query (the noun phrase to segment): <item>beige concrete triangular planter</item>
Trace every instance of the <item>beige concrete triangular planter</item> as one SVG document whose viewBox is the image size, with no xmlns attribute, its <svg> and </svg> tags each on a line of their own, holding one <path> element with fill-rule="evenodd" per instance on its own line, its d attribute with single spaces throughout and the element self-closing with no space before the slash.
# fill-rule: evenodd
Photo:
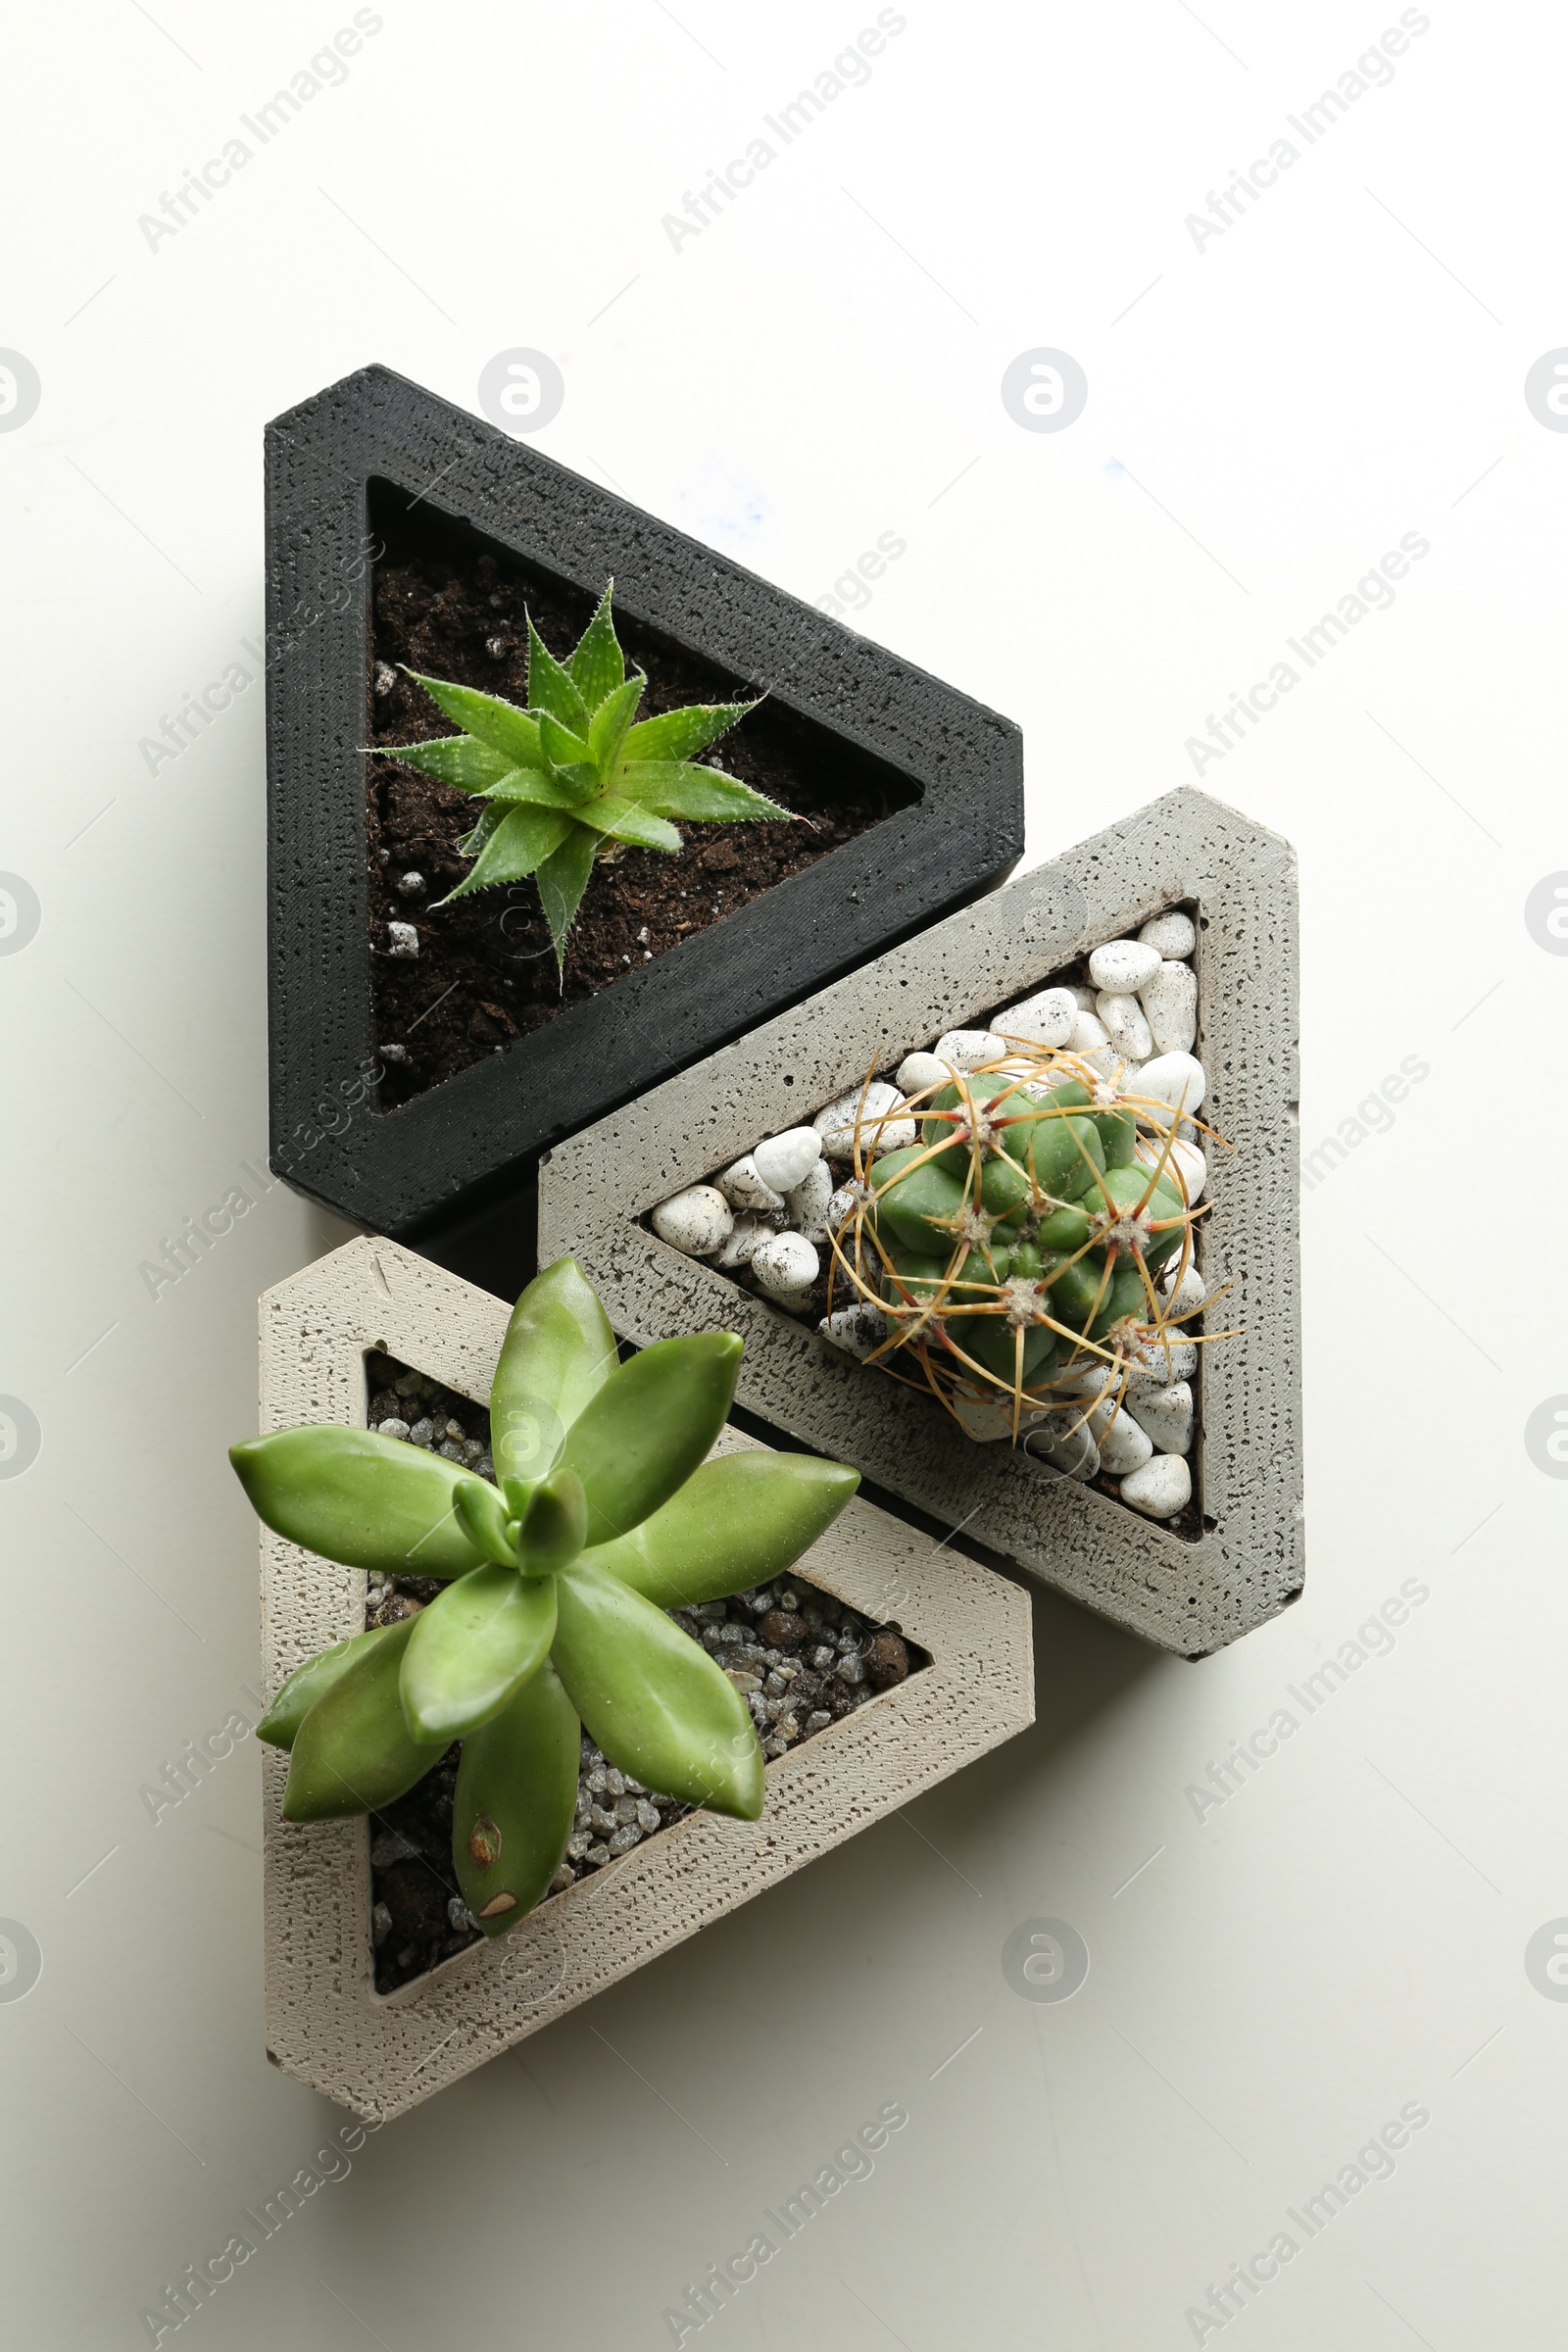
<svg viewBox="0 0 1568 2352">
<path fill-rule="evenodd" d="M 1299 1591 L 1304 1576 L 1300 1432 L 1296 868 L 1289 843 L 1199 791 L 1183 788 L 945 921 L 558 1148 L 540 1174 L 541 1262 L 572 1249 L 618 1327 L 641 1345 L 683 1329 L 735 1328 L 747 1339 L 738 1401 L 819 1451 L 853 1462 L 880 1486 L 1152 1642 L 1191 1658 L 1209 1653 L 1276 1614 Z M 1178 905 L 1198 921 L 1199 1054 L 1210 1081 L 1202 1114 L 1235 1150 L 1216 1152 L 1198 1260 L 1230 1280 L 1219 1319 L 1242 1336 L 1202 1352 L 1201 1433 L 1194 1463 L 1204 1533 L 1190 1542 L 1003 1444 L 974 1445 L 937 1404 L 833 1349 L 810 1328 L 662 1243 L 641 1221 L 656 1203 L 816 1110 L 950 1028 L 987 1026 L 986 1016 L 1043 985 L 1075 956 Z"/>
<path fill-rule="evenodd" d="M 391 2119 L 929 1788 L 1034 1721 L 1028 1595 L 858 1498 L 798 1565 L 802 1578 L 870 1616 L 895 1619 L 933 1663 L 766 1767 L 766 1811 L 756 1825 L 695 1812 L 542 1907 L 508 1937 L 475 1945 L 384 1999 L 373 1991 L 368 1838 L 365 1820 L 295 1827 L 280 1819 L 287 1757 L 264 1748 L 266 2001 L 269 2055 L 282 2069 L 368 2118 Z M 266 1294 L 261 1304 L 261 1425 L 264 1432 L 301 1422 L 367 1423 L 366 1351 L 385 1351 L 481 1403 L 486 1400 L 509 1311 L 503 1303 L 387 1240 L 357 1240 Z M 263 1670 L 268 1697 L 308 1655 L 364 1628 L 366 1578 L 264 1532 L 262 1545 Z M 726 1430 L 718 1451 L 756 1443 Z"/>
</svg>

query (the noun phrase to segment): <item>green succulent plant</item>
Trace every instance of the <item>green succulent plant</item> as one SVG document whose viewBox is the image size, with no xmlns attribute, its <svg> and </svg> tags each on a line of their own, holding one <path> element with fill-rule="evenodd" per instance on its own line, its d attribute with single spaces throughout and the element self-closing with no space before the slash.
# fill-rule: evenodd
<svg viewBox="0 0 1568 2352">
<path fill-rule="evenodd" d="M 443 783 L 469 793 L 484 804 L 476 825 L 458 845 L 474 865 L 440 906 L 493 885 L 535 878 L 563 976 L 567 938 L 596 860 L 612 859 L 629 846 L 676 854 L 684 843 L 671 818 L 702 822 L 790 818 L 793 813 L 735 778 L 694 760 L 754 709 L 756 702 L 688 706 L 640 721 L 635 717 L 648 682 L 641 671 L 628 676 L 612 618 L 612 582 L 565 663 L 555 660 L 528 619 L 527 707 L 467 687 L 409 672 L 463 733 L 380 751 Z"/>
<path fill-rule="evenodd" d="M 763 1760 L 752 1717 L 738 1689 L 664 1611 L 723 1597 L 782 1574 L 833 1521 L 859 1484 L 856 1470 L 804 1455 L 747 1452 L 706 1460 L 732 1399 L 744 1342 L 725 1332 L 660 1341 L 621 1365 L 601 1302 L 569 1256 L 530 1283 L 513 1311 L 494 1377 L 490 1408 L 497 1486 L 443 1458 L 363 1429 L 307 1425 L 236 1445 L 229 1455 L 258 1516 L 283 1537 L 348 1566 L 443 1580 L 446 1590 L 415 1618 L 350 1638 L 306 1662 L 279 1690 L 257 1731 L 290 1755 L 284 1818 L 302 1823 L 378 1810 L 411 1788 L 460 1740 L 453 1859 L 465 1901 L 489 1936 L 514 1928 L 548 1890 L 573 1826 L 582 1727 L 607 1757 L 651 1789 L 750 1821 L 763 1810 Z"/>
</svg>

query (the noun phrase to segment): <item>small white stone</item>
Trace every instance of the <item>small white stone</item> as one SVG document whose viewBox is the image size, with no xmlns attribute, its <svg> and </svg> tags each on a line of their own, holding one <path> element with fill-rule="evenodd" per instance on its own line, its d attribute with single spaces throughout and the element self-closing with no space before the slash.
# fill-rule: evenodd
<svg viewBox="0 0 1568 2352">
<path fill-rule="evenodd" d="M 752 1213 L 742 1213 L 735 1218 L 732 1230 L 713 1261 L 720 1269 L 727 1270 L 750 1263 L 758 1246 L 777 1229 L 769 1222 Z"/>
<path fill-rule="evenodd" d="M 1154 1449 L 1150 1434 L 1124 1409 L 1118 1409 L 1098 1439 L 1102 1468 L 1113 1476 L 1123 1476 L 1138 1471 L 1151 1457 Z"/>
<path fill-rule="evenodd" d="M 1122 1500 L 1151 1518 L 1168 1519 L 1183 1509 L 1191 1498 L 1192 1487 L 1191 1474 L 1186 1460 L 1178 1454 L 1157 1453 L 1123 1480 L 1120 1491 Z"/>
<path fill-rule="evenodd" d="M 1190 917 L 1179 911 L 1169 911 L 1152 917 L 1141 927 L 1138 936 L 1140 942 L 1154 947 L 1162 958 L 1179 959 L 1190 956 L 1196 945 L 1196 929 Z"/>
<path fill-rule="evenodd" d="M 708 1255 L 720 1249 L 730 1236 L 734 1221 L 729 1202 L 715 1187 L 704 1183 L 685 1189 L 654 1209 L 651 1219 L 655 1233 L 669 1246 L 693 1256 Z"/>
<path fill-rule="evenodd" d="M 1197 1037 L 1198 982 L 1190 966 L 1178 960 L 1162 962 L 1139 994 L 1153 1042 L 1160 1054 L 1190 1051 Z"/>
<path fill-rule="evenodd" d="M 1165 1314 L 1168 1320 L 1184 1321 L 1201 1307 L 1207 1295 L 1205 1281 L 1191 1262 L 1178 1278 L 1175 1266 L 1166 1274 L 1162 1274 L 1160 1286 L 1166 1297 Z"/>
<path fill-rule="evenodd" d="M 1089 976 L 1097 991 L 1111 994 L 1136 994 L 1158 967 L 1160 956 L 1157 949 L 1135 941 L 1121 940 L 1097 948 L 1089 957 Z"/>
<path fill-rule="evenodd" d="M 1104 1029 L 1109 1043 L 1128 1060 L 1142 1062 L 1152 1051 L 1152 1038 L 1137 998 L 1129 994 L 1102 993 L 1097 1000 L 1097 1016 Z"/>
<path fill-rule="evenodd" d="M 754 1154 L 748 1153 L 726 1168 L 715 1180 L 716 1187 L 734 1208 L 765 1213 L 778 1213 L 784 1209 L 784 1196 L 763 1180 L 758 1170 Z"/>
<path fill-rule="evenodd" d="M 1162 1453 L 1185 1455 L 1191 1449 L 1194 1408 L 1191 1385 L 1184 1380 L 1150 1395 L 1131 1398 L 1128 1409 L 1136 1423 L 1147 1433 L 1156 1450 Z"/>
<path fill-rule="evenodd" d="M 1081 1480 L 1093 1478 L 1100 1468 L 1099 1452 L 1087 1426 L 1076 1411 L 1057 1407 L 1027 1427 L 1023 1449 L 1033 1458 L 1046 1462 L 1062 1475 Z"/>
<path fill-rule="evenodd" d="M 906 1097 L 921 1093 L 952 1082 L 952 1071 L 933 1053 L 915 1052 L 907 1054 L 897 1070 L 897 1086 Z"/>
<path fill-rule="evenodd" d="M 800 1234 L 786 1232 L 773 1235 L 757 1247 L 751 1261 L 753 1274 L 764 1291 L 785 1304 L 799 1304 L 818 1278 L 819 1260 L 816 1249 Z"/>
<path fill-rule="evenodd" d="M 869 1355 L 887 1337 L 887 1324 L 880 1312 L 866 1302 L 856 1306 L 836 1310 L 818 1323 L 818 1332 L 833 1346 L 859 1358 Z"/>
<path fill-rule="evenodd" d="M 1040 992 L 997 1016 L 999 1029 L 1008 1035 L 1022 1038 L 1049 1049 L 1062 1049 L 1069 1043 L 1079 1007 L 1073 990 L 1059 987 Z"/>
<path fill-rule="evenodd" d="M 1139 1093 L 1192 1116 L 1200 1108 L 1206 1093 L 1206 1075 L 1201 1064 L 1187 1052 L 1167 1052 L 1147 1062 L 1140 1075 Z"/>
<path fill-rule="evenodd" d="M 965 1435 L 975 1442 L 986 1443 L 1008 1439 L 1011 1434 L 1011 1400 L 1004 1399 L 1000 1390 L 984 1396 L 959 1391 L 953 1398 L 954 1411 Z"/>
<path fill-rule="evenodd" d="M 423 895 L 426 887 L 424 876 L 419 871 L 412 869 L 403 873 L 397 885 L 400 896 L 410 899 Z"/>
<path fill-rule="evenodd" d="M 419 953 L 419 940 L 416 925 L 406 922 L 391 919 L 388 923 L 389 955 L 397 958 L 416 958 Z"/>
<path fill-rule="evenodd" d="M 785 1194 L 801 1183 L 821 1154 L 822 1139 L 815 1126 L 798 1126 L 759 1144 L 752 1154 L 759 1176 L 776 1192 Z"/>
<path fill-rule="evenodd" d="M 1072 984 L 1068 991 L 1080 1010 L 1093 1011 L 1097 990 L 1080 984 Z"/>
<path fill-rule="evenodd" d="M 1184 1188 L 1187 1206 L 1195 1205 L 1201 1197 L 1207 1182 L 1207 1162 L 1204 1154 L 1196 1145 L 1179 1139 L 1168 1145 L 1165 1138 L 1141 1137 L 1137 1147 L 1139 1159 L 1152 1168 L 1158 1167 L 1163 1160 L 1165 1174 L 1171 1181 L 1171 1189 L 1179 1191 Z M 1137 1091 L 1129 1079 L 1129 1091 Z"/>
<path fill-rule="evenodd" d="M 947 1033 L 938 1040 L 933 1052 L 934 1057 L 959 1071 L 968 1072 L 1004 1057 L 1007 1052 L 1006 1041 L 989 1031 L 956 1030 Z"/>
<path fill-rule="evenodd" d="M 817 1114 L 813 1127 L 828 1157 L 842 1163 L 854 1162 L 858 1121 L 862 1160 L 896 1150 L 911 1147 L 916 1139 L 914 1119 L 890 1115 L 905 1109 L 905 1100 L 899 1089 L 884 1081 L 874 1081 L 844 1096 Z M 945 1067 L 941 1072 L 942 1083 L 952 1082 Z"/>
<path fill-rule="evenodd" d="M 1093 1011 L 1080 1010 L 1077 1014 L 1069 1041 L 1071 1051 L 1086 1057 L 1103 1048 L 1108 1043 L 1107 1034 L 1101 1021 Z"/>
<path fill-rule="evenodd" d="M 826 1229 L 829 1234 L 837 1235 L 851 1216 L 858 1203 L 867 1198 L 867 1188 L 853 1182 L 834 1190 L 828 1203 L 825 1218 Z"/>
<path fill-rule="evenodd" d="M 827 1164 L 819 1158 L 808 1172 L 804 1179 L 786 1195 L 786 1205 L 789 1222 L 807 1240 L 814 1244 L 825 1242 L 828 1230 L 827 1213 L 834 1192 L 833 1177 Z"/>
<path fill-rule="evenodd" d="M 1190 1381 L 1198 1366 L 1198 1347 L 1193 1342 L 1151 1340 L 1144 1343 L 1135 1361 L 1129 1361 L 1127 1393 L 1129 1398 L 1140 1398 L 1181 1381 Z"/>
</svg>

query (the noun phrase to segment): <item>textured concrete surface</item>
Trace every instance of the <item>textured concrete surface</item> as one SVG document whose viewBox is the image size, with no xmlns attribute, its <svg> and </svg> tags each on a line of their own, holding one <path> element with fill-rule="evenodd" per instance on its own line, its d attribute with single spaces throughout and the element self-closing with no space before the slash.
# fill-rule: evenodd
<svg viewBox="0 0 1568 2352">
<path fill-rule="evenodd" d="M 1189 1657 L 1210 1653 L 1277 1613 L 1303 1584 L 1298 1222 L 1296 863 L 1287 842 L 1200 791 L 1176 791 L 891 953 L 556 1150 L 540 1173 L 540 1251 L 544 1262 L 569 1249 L 579 1255 L 618 1325 L 641 1342 L 700 1326 L 739 1329 L 747 1340 L 739 1400 L 814 1448 L 854 1461 L 871 1480 L 1147 1639 Z M 1193 1460 L 1206 1532 L 1194 1544 L 1001 1445 L 972 1445 L 935 1402 L 856 1364 L 803 1324 L 662 1243 L 637 1222 L 655 1203 L 731 1158 L 953 1026 L 970 1026 L 1038 986 L 1072 956 L 1179 903 L 1199 920 L 1200 1054 L 1209 1078 L 1203 1116 L 1234 1149 L 1210 1149 L 1212 1211 L 1200 1223 L 1200 1267 L 1232 1285 L 1206 1326 L 1241 1333 L 1200 1352 L 1201 1437 Z"/>
<path fill-rule="evenodd" d="M 352 373 L 274 419 L 267 431 L 270 1080 L 272 1164 L 305 1192 L 366 1226 L 405 1233 L 524 1168 L 540 1147 L 640 1091 L 651 1071 L 678 1068 L 1006 874 L 1022 851 L 1022 745 L 1013 722 L 848 629 L 735 562 L 384 367 Z M 373 479 L 597 596 L 612 576 L 617 606 L 918 786 L 919 799 L 727 918 L 389 1115 L 341 1102 L 373 1050 L 365 875 L 365 756 L 368 660 L 367 484 Z"/>
<path fill-rule="evenodd" d="M 285 1825 L 280 1810 L 288 1758 L 264 1749 L 266 1998 L 268 2052 L 285 2071 L 364 2116 L 390 2120 L 931 1787 L 1034 1721 L 1029 1595 L 857 1498 L 800 1562 L 800 1575 L 868 1614 L 893 1620 L 932 1656 L 932 1665 L 766 1768 L 767 1809 L 755 1825 L 697 1812 L 544 1906 L 507 1937 L 477 1945 L 385 1999 L 373 1991 L 368 1831 L 366 1821 Z M 263 1430 L 315 1421 L 366 1424 L 365 1350 L 377 1347 L 483 1403 L 507 1321 L 506 1306 L 389 1241 L 356 1240 L 266 1294 L 261 1310 Z M 262 1623 L 266 1696 L 310 1654 L 364 1628 L 365 1577 L 262 1531 Z M 757 1443 L 729 1429 L 718 1451 Z"/>
</svg>

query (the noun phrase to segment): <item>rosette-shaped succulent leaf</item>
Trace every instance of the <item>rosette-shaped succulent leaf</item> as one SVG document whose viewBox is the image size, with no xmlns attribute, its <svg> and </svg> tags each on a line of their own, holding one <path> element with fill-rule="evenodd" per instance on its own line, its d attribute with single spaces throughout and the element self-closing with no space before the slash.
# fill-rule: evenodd
<svg viewBox="0 0 1568 2352">
<path fill-rule="evenodd" d="M 302 1823 L 373 1809 L 401 1795 L 461 1739 L 453 1861 L 472 1915 L 487 1934 L 505 1933 L 548 1891 L 572 1827 L 581 1725 L 613 1762 L 651 1788 L 750 1820 L 763 1810 L 763 1760 L 751 1716 L 732 1681 L 664 1612 L 735 1592 L 785 1571 L 844 1508 L 859 1481 L 854 1469 L 801 1455 L 746 1454 L 706 1461 L 732 1400 L 743 1342 L 730 1333 L 662 1341 L 621 1363 L 600 1302 L 569 1257 L 543 1272 L 517 1301 L 491 1388 L 492 1442 L 500 1485 L 400 1443 L 338 1427 L 303 1427 L 235 1446 L 231 1455 L 254 1507 L 277 1533 L 347 1565 L 444 1578 L 445 1590 L 413 1619 L 337 1643 L 301 1666 L 272 1700 L 260 1732 L 292 1755 L 283 1812 Z"/>
<path fill-rule="evenodd" d="M 648 683 L 640 671 L 628 676 L 612 618 L 612 583 L 566 662 L 557 662 L 528 621 L 527 708 L 481 691 L 410 672 L 462 733 L 382 750 L 383 754 L 482 802 L 478 822 L 458 846 L 474 863 L 445 903 L 494 885 L 535 878 L 561 971 L 568 935 L 596 860 L 615 857 L 627 846 L 675 853 L 684 845 L 672 818 L 713 823 L 790 817 L 793 812 L 697 758 L 757 706 L 751 702 L 684 707 L 640 721 L 636 715 Z"/>
</svg>

